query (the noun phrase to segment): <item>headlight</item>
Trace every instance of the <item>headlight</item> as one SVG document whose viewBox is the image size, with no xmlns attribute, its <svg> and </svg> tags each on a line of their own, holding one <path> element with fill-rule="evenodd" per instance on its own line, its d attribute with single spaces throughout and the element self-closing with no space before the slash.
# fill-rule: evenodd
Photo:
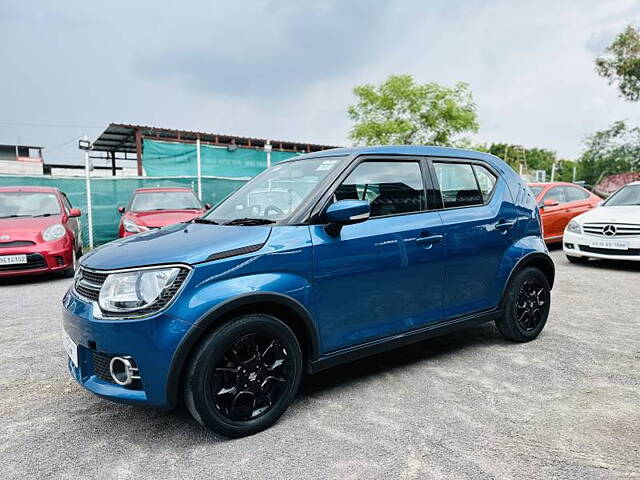
<svg viewBox="0 0 640 480">
<path fill-rule="evenodd" d="M 568 224 L 566 228 L 568 232 L 580 234 L 581 232 L 581 228 L 579 224 L 579 223 L 574 220 L 571 220 Z"/>
<path fill-rule="evenodd" d="M 123 222 L 124 230 L 130 233 L 139 233 L 149 231 L 149 228 L 145 227 L 146 226 L 139 225 L 132 221 L 128 219 L 123 220 Z"/>
<path fill-rule="evenodd" d="M 59 224 L 53 224 L 48 227 L 43 231 L 42 236 L 45 241 L 50 241 L 57 240 L 61 238 L 66 234 L 66 230 L 63 225 Z"/>
<path fill-rule="evenodd" d="M 146 308 L 155 302 L 174 282 L 181 268 L 165 268 L 163 269 L 155 269 L 134 271 L 110 274 L 106 279 L 100 291 L 99 298 L 99 306 L 104 311 L 117 313 L 122 312 L 133 312 Z"/>
</svg>

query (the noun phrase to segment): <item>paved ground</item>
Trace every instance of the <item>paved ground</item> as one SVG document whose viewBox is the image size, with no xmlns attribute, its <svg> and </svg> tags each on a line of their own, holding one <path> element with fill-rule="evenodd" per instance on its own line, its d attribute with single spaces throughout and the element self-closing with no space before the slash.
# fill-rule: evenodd
<svg viewBox="0 0 640 480">
<path fill-rule="evenodd" d="M 295 403 L 274 428 L 252 437 L 230 442 L 205 431 L 182 410 L 170 412 L 112 404 L 88 394 L 68 377 L 61 345 L 59 316 L 60 300 L 70 281 L 61 279 L 30 279 L 0 283 L 0 466 L 1 478 L 342 478 L 617 478 L 640 477 L 640 265 L 593 262 L 587 266 L 569 265 L 560 251 L 552 252 L 558 269 L 549 324 L 537 341 L 522 346 L 502 341 L 492 324 L 429 341 L 310 377 Z"/>
</svg>

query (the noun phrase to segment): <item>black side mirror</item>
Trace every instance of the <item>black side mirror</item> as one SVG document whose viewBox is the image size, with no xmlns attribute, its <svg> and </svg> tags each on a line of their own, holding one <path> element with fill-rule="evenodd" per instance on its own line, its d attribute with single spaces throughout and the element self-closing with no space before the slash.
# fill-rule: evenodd
<svg viewBox="0 0 640 480">
<path fill-rule="evenodd" d="M 125 207 L 123 206 L 119 206 L 118 209 L 117 209 L 120 214 L 123 214 L 125 211 Z"/>
<path fill-rule="evenodd" d="M 205 205 L 204 206 L 206 210 L 208 210 L 212 208 L 212 205 L 209 203 L 205 203 Z"/>
</svg>

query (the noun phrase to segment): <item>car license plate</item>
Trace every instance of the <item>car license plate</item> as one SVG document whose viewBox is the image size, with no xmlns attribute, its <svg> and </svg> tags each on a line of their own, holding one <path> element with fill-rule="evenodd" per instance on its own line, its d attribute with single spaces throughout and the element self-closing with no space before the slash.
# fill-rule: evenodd
<svg viewBox="0 0 640 480">
<path fill-rule="evenodd" d="M 611 240 L 594 240 L 590 242 L 590 247 L 595 248 L 613 249 L 620 250 L 628 250 L 628 242 L 623 241 Z"/>
<path fill-rule="evenodd" d="M 73 340 L 63 331 L 63 343 L 65 350 L 72 362 L 77 369 L 78 366 L 78 353 L 77 346 Z"/>
<path fill-rule="evenodd" d="M 27 258 L 26 254 L 23 254 L 19 255 L 10 255 L 0 256 L 0 265 L 26 264 L 27 262 Z"/>
</svg>

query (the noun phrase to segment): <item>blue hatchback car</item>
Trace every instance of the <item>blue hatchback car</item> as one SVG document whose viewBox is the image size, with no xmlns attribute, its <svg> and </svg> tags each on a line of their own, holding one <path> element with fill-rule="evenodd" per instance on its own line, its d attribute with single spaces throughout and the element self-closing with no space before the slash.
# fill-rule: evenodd
<svg viewBox="0 0 640 480">
<path fill-rule="evenodd" d="M 555 270 L 542 237 L 540 218 L 533 193 L 505 162 L 485 153 L 436 147 L 374 147 L 323 151 L 278 163 L 242 187 L 201 218 L 112 242 L 83 257 L 72 287 L 64 297 L 64 340 L 70 372 L 79 383 L 98 396 L 120 402 L 171 408 L 182 399 L 198 422 L 225 436 L 236 437 L 252 434 L 273 425 L 293 400 L 303 375 L 467 326 L 494 320 L 503 336 L 518 343 L 535 339 L 546 324 Z"/>
</svg>

